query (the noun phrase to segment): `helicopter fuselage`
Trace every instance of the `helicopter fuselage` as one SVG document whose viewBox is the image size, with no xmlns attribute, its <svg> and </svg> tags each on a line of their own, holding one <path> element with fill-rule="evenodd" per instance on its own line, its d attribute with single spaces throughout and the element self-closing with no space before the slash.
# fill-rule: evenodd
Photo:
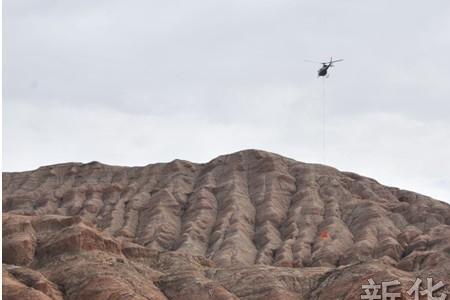
<svg viewBox="0 0 450 300">
<path fill-rule="evenodd" d="M 327 71 L 330 66 L 329 64 L 327 65 L 324 64 L 318 71 L 318 75 L 319 77 L 324 76 L 328 75 L 327 74 Z"/>
</svg>

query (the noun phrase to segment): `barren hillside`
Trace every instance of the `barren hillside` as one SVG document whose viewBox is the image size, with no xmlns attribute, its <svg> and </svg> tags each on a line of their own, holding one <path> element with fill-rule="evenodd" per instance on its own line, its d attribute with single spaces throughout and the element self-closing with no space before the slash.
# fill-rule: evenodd
<svg viewBox="0 0 450 300">
<path fill-rule="evenodd" d="M 180 160 L 141 167 L 126 167 L 110 166 L 95 162 L 87 164 L 71 163 L 42 167 L 34 171 L 3 174 L 3 296 L 7 299 L 280 299 L 359 299 L 363 291 L 361 287 L 370 278 L 377 282 L 398 279 L 402 284 L 392 289 L 401 292 L 403 299 L 415 299 L 405 293 L 418 277 L 425 281 L 428 276 L 448 284 L 439 292 L 450 292 L 450 205 L 412 192 L 384 186 L 372 179 L 321 165 L 303 163 L 264 151 L 249 150 L 219 157 L 203 165 Z"/>
</svg>

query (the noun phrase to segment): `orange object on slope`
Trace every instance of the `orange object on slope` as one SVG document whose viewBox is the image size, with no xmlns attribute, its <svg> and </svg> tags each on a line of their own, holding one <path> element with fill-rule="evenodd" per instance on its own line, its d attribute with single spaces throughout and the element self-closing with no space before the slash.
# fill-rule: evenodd
<svg viewBox="0 0 450 300">
<path fill-rule="evenodd" d="M 329 239 L 330 237 L 330 235 L 328 231 L 325 230 L 321 232 L 320 235 L 320 239 L 325 240 L 325 239 Z"/>
</svg>

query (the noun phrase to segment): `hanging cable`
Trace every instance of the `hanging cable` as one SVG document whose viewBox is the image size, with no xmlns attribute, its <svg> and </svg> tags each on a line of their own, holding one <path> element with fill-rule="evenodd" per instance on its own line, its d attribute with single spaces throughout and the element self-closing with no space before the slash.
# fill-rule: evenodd
<svg viewBox="0 0 450 300">
<path fill-rule="evenodd" d="M 325 77 L 322 77 L 322 150 L 323 162 L 325 165 L 326 161 L 326 104 L 325 81 Z"/>
</svg>

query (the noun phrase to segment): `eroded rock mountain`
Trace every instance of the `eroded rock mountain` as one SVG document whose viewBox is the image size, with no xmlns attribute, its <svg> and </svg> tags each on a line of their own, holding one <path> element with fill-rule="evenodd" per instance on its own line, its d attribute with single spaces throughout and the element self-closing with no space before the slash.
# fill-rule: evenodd
<svg viewBox="0 0 450 300">
<path fill-rule="evenodd" d="M 207 163 L 199 164 L 180 160 L 141 167 L 126 167 L 110 166 L 95 162 L 87 164 L 71 163 L 42 167 L 34 171 L 3 174 L 3 296 L 7 299 L 281 299 L 360 299 L 362 285 L 371 278 L 376 282 L 398 279 L 401 284 L 392 288 L 405 299 L 415 299 L 406 293 L 417 278 L 431 278 L 448 284 L 437 293 L 450 293 L 450 205 L 412 192 L 384 186 L 372 179 L 321 165 L 303 163 L 264 151 L 248 150 L 219 157 Z"/>
</svg>

